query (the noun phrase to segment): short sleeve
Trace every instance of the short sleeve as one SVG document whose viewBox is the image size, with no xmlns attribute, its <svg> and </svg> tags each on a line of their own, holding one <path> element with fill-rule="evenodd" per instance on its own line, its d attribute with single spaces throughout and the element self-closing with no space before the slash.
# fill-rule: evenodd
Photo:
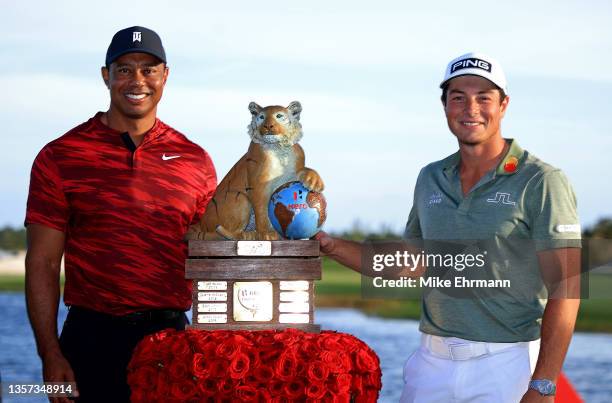
<svg viewBox="0 0 612 403">
<path fill-rule="evenodd" d="M 575 194 L 565 175 L 559 170 L 545 172 L 529 197 L 530 213 L 532 221 L 531 234 L 538 251 L 549 249 L 572 247 L 581 247 L 581 232 L 579 218 L 577 212 L 577 202 Z"/>
<path fill-rule="evenodd" d="M 413 205 L 409 214 L 403 237 L 407 240 L 414 239 L 422 239 L 422 234 L 418 216 L 417 209 L 414 204 Z"/>
<path fill-rule="evenodd" d="M 190 224 L 191 225 L 198 223 L 205 211 L 216 190 L 217 184 L 217 180 L 216 171 L 212 160 L 206 152 L 204 152 L 203 171 L 203 177 L 202 182 L 199 188 L 201 190 L 197 200 L 196 212 Z"/>
<path fill-rule="evenodd" d="M 409 214 L 403 237 L 405 240 L 416 239 L 422 239 L 422 232 L 419 219 L 418 212 L 417 194 L 419 186 L 424 169 L 419 172 L 415 186 L 413 200 L 413 204 Z"/>
<path fill-rule="evenodd" d="M 25 222 L 25 226 L 32 224 L 39 224 L 64 232 L 66 231 L 69 218 L 69 206 L 65 194 L 63 190 L 62 181 L 58 167 L 53 157 L 53 153 L 50 147 L 46 146 L 40 152 L 34 161 L 31 172 Z"/>
</svg>

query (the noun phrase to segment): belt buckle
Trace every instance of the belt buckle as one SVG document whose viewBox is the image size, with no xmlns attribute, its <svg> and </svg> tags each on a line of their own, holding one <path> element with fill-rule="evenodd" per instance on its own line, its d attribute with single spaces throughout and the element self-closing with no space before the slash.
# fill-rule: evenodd
<svg viewBox="0 0 612 403">
<path fill-rule="evenodd" d="M 468 360 L 468 359 L 472 358 L 473 353 L 472 352 L 471 344 L 450 344 L 448 346 L 451 360 L 458 361 Z"/>
</svg>

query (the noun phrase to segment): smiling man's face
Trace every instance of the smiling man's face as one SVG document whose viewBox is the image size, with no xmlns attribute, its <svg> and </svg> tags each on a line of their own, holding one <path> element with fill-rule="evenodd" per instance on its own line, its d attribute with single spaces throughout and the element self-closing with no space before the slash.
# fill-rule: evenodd
<svg viewBox="0 0 612 403">
<path fill-rule="evenodd" d="M 461 143 L 467 145 L 476 145 L 485 143 L 497 136 L 501 137 L 501 131 L 500 126 L 510 98 L 500 99 L 500 92 L 494 84 L 488 80 L 481 77 L 467 75 L 454 78 L 448 83 L 445 112 L 449 128 Z"/>
<path fill-rule="evenodd" d="M 165 64 L 154 56 L 144 53 L 128 53 L 118 58 L 107 68 L 102 69 L 103 78 L 110 91 L 111 103 L 111 110 L 129 119 L 142 119 L 156 114 L 157 105 L 161 98 L 168 74 L 168 69 Z"/>
</svg>

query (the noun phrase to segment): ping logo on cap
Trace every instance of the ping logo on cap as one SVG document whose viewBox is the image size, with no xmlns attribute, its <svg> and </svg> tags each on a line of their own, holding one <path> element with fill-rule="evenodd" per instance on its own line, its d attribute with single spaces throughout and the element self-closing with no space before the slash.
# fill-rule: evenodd
<svg viewBox="0 0 612 403">
<path fill-rule="evenodd" d="M 458 61 L 452 64 L 451 68 L 450 73 L 451 74 L 459 70 L 467 68 L 476 68 L 491 72 L 491 64 L 484 60 L 477 58 L 467 58 Z"/>
<path fill-rule="evenodd" d="M 142 43 L 141 36 L 141 32 L 138 31 L 134 31 L 132 37 L 132 41 L 135 42 L 137 41 Z"/>
</svg>

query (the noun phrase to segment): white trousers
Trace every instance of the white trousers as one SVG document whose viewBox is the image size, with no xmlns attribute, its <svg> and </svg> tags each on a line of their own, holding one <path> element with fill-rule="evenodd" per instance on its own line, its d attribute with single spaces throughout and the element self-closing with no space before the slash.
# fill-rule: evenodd
<svg viewBox="0 0 612 403">
<path fill-rule="evenodd" d="M 540 340 L 521 343 L 508 343 L 501 347 L 499 343 L 494 343 L 490 346 L 485 343 L 477 343 L 457 338 L 448 338 L 425 335 L 419 349 L 412 354 L 405 363 L 403 372 L 404 386 L 400 401 L 402 403 L 431 403 L 435 402 L 472 403 L 518 403 L 527 390 L 535 365 L 539 351 Z M 452 353 L 444 354 L 444 346 L 442 342 L 458 353 L 465 351 L 479 351 L 478 356 L 473 358 L 466 358 Z M 483 350 L 491 352 L 480 355 Z"/>
</svg>

